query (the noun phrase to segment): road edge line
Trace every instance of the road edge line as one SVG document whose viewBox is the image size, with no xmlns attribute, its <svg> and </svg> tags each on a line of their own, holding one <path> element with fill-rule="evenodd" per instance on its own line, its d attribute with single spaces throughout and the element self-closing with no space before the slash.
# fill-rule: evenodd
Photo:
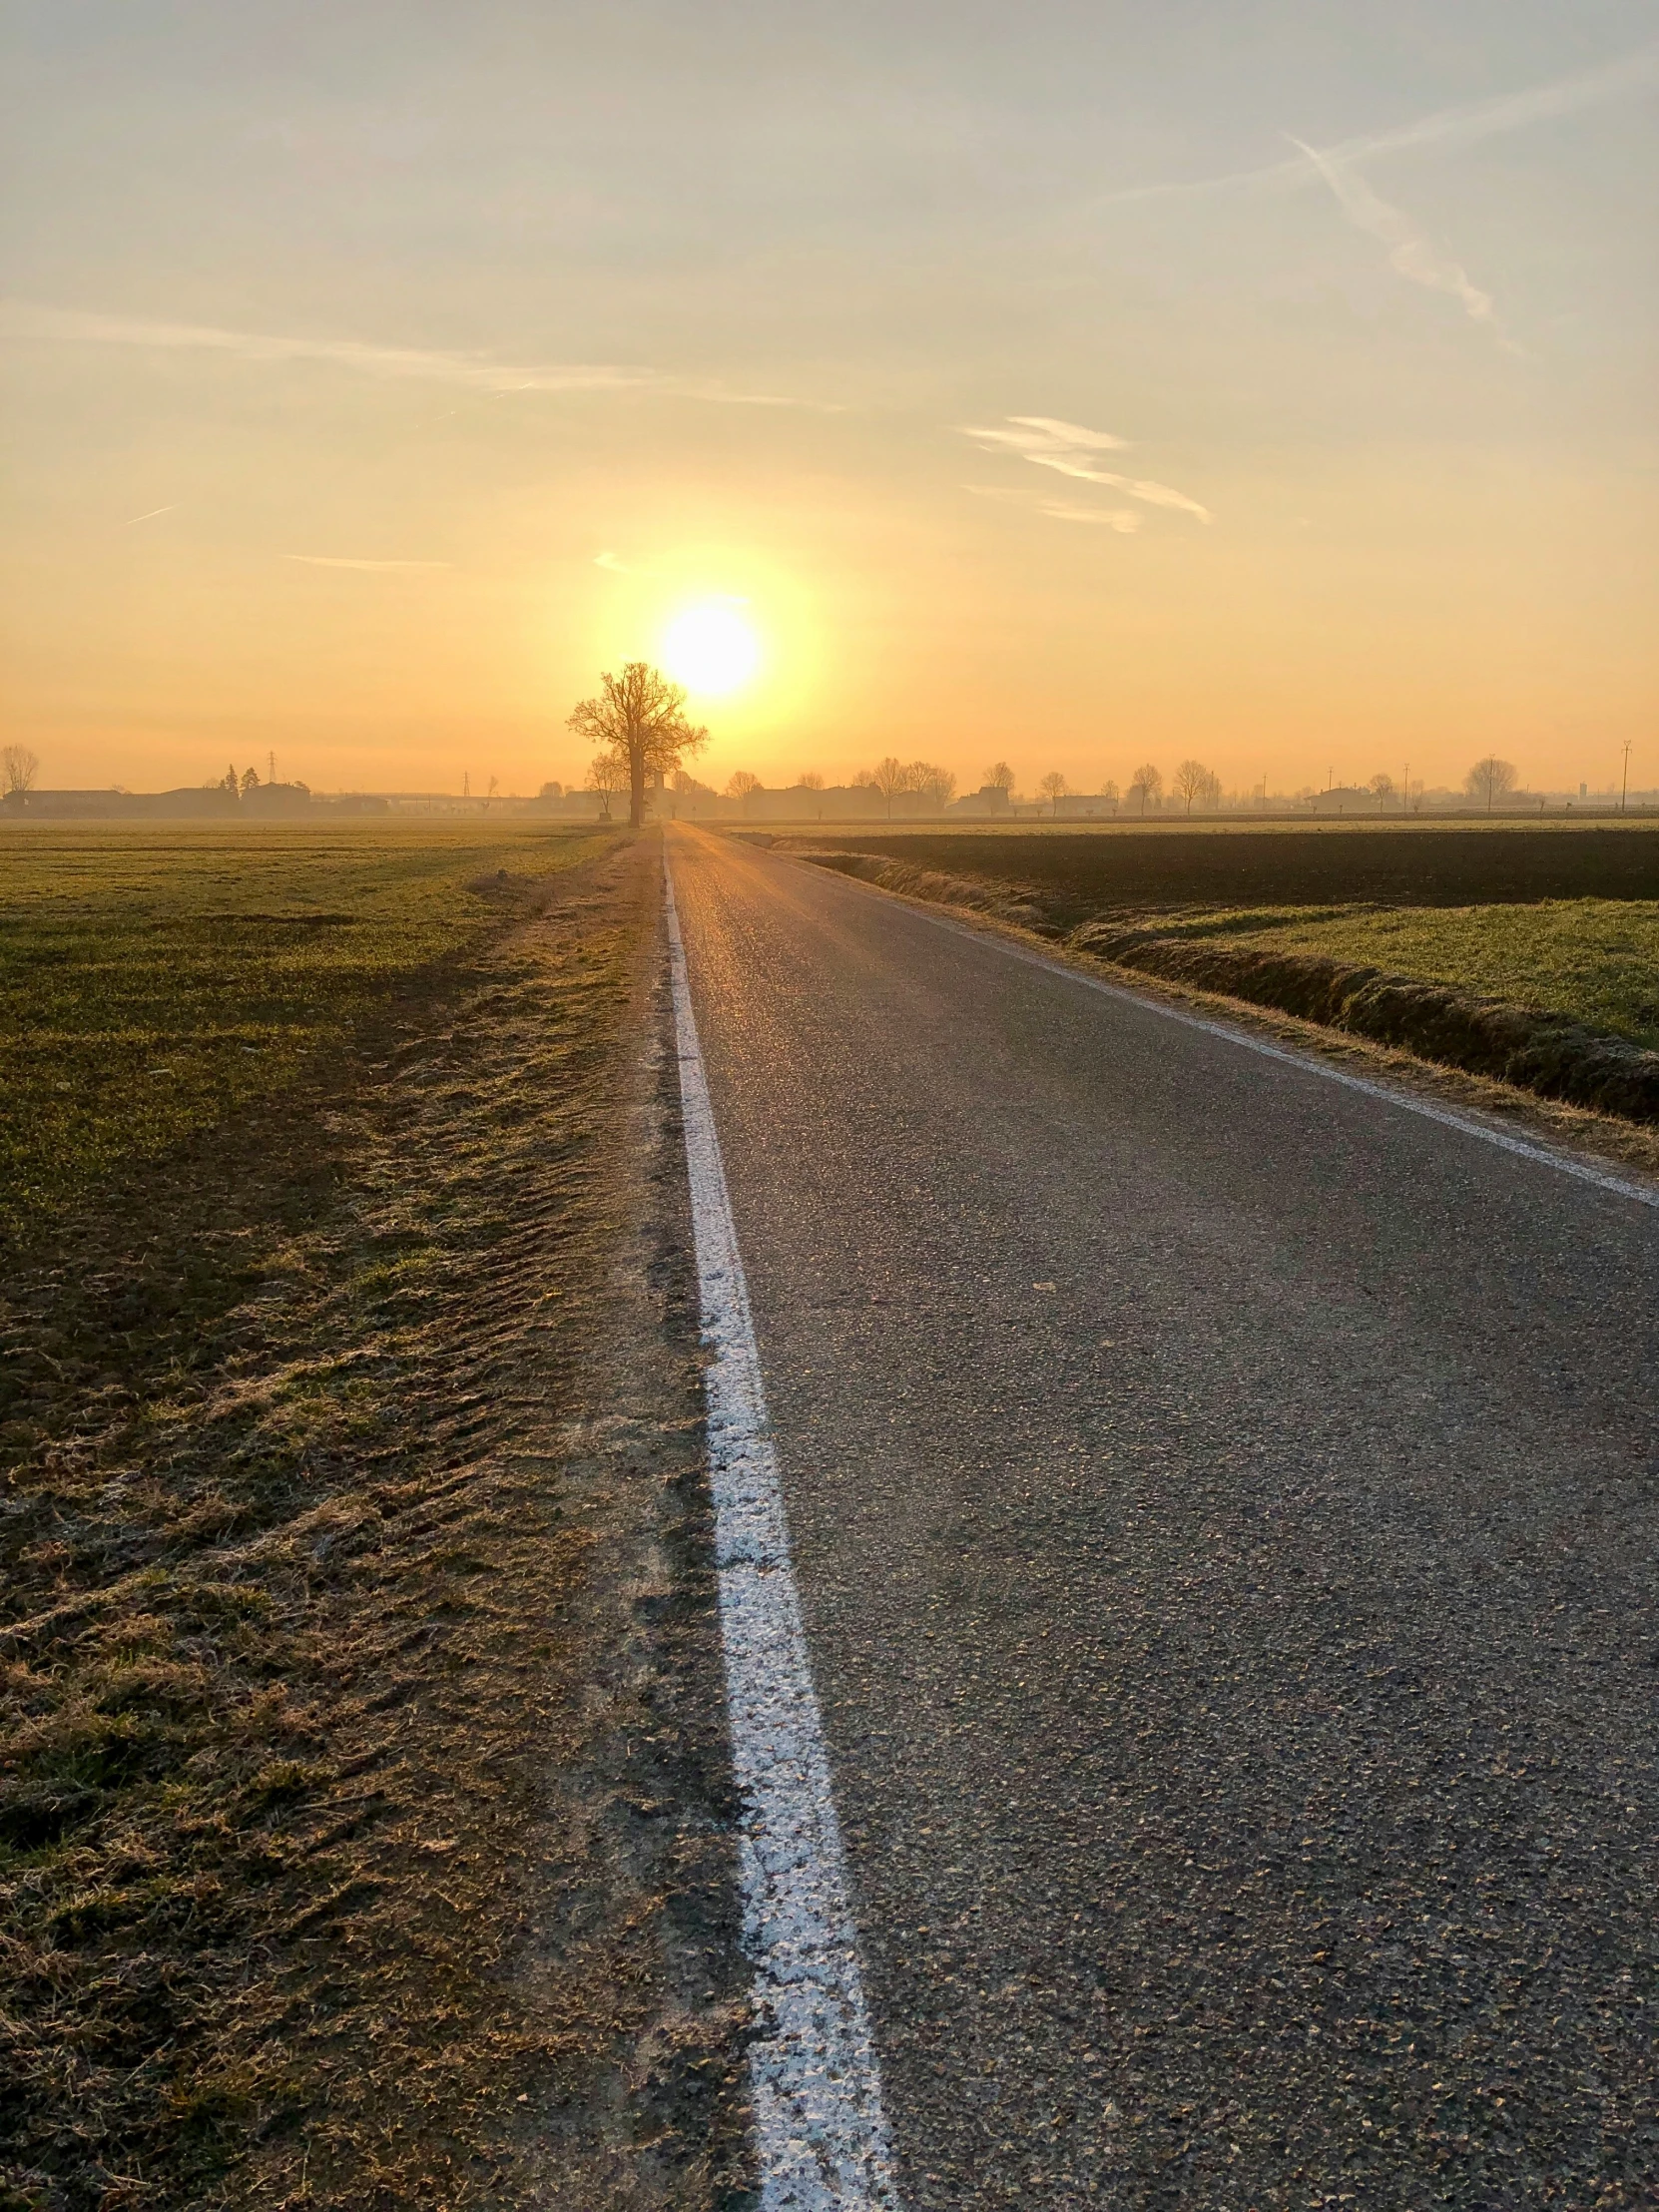
<svg viewBox="0 0 1659 2212">
<path fill-rule="evenodd" d="M 720 1616 L 735 1777 L 742 1804 L 739 1839 L 744 1949 L 754 1969 L 755 2034 L 748 2057 L 763 2212 L 899 2212 L 894 2167 L 865 1999 L 829 1764 L 790 1552 L 787 1520 L 743 1265 L 692 1002 L 671 868 L 664 851 L 664 899 L 681 1100 L 706 1363 L 705 1393 Z"/>
<path fill-rule="evenodd" d="M 979 927 L 931 909 L 920 900 L 837 870 L 818 869 L 814 872 L 893 900 L 930 924 L 973 941 L 989 944 L 1013 959 L 1195 1029 L 1480 1139 L 1504 1151 L 1536 1161 L 1607 1192 L 1659 1209 L 1659 1191 L 1594 1167 L 1552 1147 L 1518 1137 L 1393 1086 L 1333 1067 L 1316 1054 L 1256 1037 L 1233 1023 L 1200 1015 L 1166 1002 L 1152 989 L 1120 984 L 1006 938 L 995 929 Z M 772 857 L 812 864 L 794 853 L 771 853 Z"/>
</svg>

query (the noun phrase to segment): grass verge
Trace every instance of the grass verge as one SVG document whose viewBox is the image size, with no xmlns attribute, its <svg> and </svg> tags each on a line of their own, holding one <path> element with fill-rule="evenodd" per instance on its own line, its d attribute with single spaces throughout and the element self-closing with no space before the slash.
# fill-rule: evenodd
<svg viewBox="0 0 1659 2212">
<path fill-rule="evenodd" d="M 700 1375 L 661 1021 L 657 857 L 645 841 L 610 851 L 524 895 L 543 912 L 392 981 L 336 1050 L 297 1062 L 283 1088 L 38 1227 L 0 1313 L 5 1492 L 0 1658 L 0 2200 L 38 2212 L 144 2207 L 715 2207 L 748 2201 L 741 2087 L 744 1977 L 737 1957 L 718 1647 L 700 1455 Z"/>
</svg>

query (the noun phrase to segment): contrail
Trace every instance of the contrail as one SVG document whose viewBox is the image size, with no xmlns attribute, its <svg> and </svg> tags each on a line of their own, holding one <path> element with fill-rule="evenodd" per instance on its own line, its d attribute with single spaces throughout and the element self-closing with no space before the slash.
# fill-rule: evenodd
<svg viewBox="0 0 1659 2212">
<path fill-rule="evenodd" d="M 1388 247 L 1388 264 L 1404 278 L 1458 298 L 1471 318 L 1498 328 L 1492 296 L 1474 284 L 1461 266 L 1440 254 L 1415 232 L 1405 214 L 1381 199 L 1355 170 L 1332 156 L 1292 140 L 1330 186 L 1341 207 L 1357 227 Z"/>
<path fill-rule="evenodd" d="M 1462 145 L 1641 94 L 1659 82 L 1659 42 L 1654 42 L 1614 61 L 1516 93 L 1448 107 L 1400 126 L 1344 140 L 1326 150 L 1326 158 L 1344 164 L 1431 145 Z M 1181 183 L 1170 182 L 1122 189 L 1090 203 L 1096 208 L 1148 199 L 1277 186 L 1295 186 L 1309 182 L 1320 173 L 1318 160 L 1305 150 L 1300 158 Z"/>
</svg>

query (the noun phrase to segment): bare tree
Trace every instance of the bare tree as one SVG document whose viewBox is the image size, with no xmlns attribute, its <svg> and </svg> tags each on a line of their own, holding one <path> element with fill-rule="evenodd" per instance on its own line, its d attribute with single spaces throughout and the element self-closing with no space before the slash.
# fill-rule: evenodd
<svg viewBox="0 0 1659 2212">
<path fill-rule="evenodd" d="M 1070 793 L 1069 781 L 1061 772 L 1052 771 L 1044 774 L 1039 783 L 1039 789 L 1043 796 L 1051 801 L 1053 814 L 1057 819 L 1060 800 Z"/>
<path fill-rule="evenodd" d="M 800 774 L 797 780 L 797 788 L 817 792 L 825 790 L 825 779 L 820 772 L 809 770 Z"/>
<path fill-rule="evenodd" d="M 746 770 L 737 770 L 730 776 L 726 789 L 728 795 L 739 800 L 747 813 L 751 795 L 765 788 L 757 775 Z"/>
<path fill-rule="evenodd" d="M 1464 778 L 1464 792 L 1478 801 L 1483 801 L 1487 812 L 1491 812 L 1497 797 L 1506 795 L 1516 787 L 1517 772 L 1513 765 L 1495 756 L 1488 756 L 1476 763 Z"/>
<path fill-rule="evenodd" d="M 886 802 L 889 820 L 892 813 L 892 804 L 894 797 L 912 789 L 910 770 L 893 756 L 887 756 L 877 763 L 871 774 L 871 785 Z"/>
<path fill-rule="evenodd" d="M 1163 788 L 1162 772 L 1154 765 L 1148 762 L 1135 770 L 1129 789 L 1129 797 L 1139 799 L 1140 813 L 1144 819 L 1149 804 L 1156 803 L 1161 796 Z"/>
<path fill-rule="evenodd" d="M 954 795 L 957 780 L 953 773 L 943 768 L 923 762 L 911 764 L 909 788 L 928 799 L 935 810 L 942 812 Z"/>
<path fill-rule="evenodd" d="M 998 761 L 983 772 L 983 788 L 1000 791 L 1005 795 L 1011 793 L 1015 782 L 1014 772 L 1006 762 Z"/>
<path fill-rule="evenodd" d="M 1207 767 L 1199 761 L 1189 758 L 1181 763 L 1175 775 L 1174 788 L 1177 794 L 1185 803 L 1186 813 L 1190 817 L 1194 803 L 1207 797 L 1213 784 L 1217 781 Z"/>
<path fill-rule="evenodd" d="M 1379 772 L 1370 779 L 1366 788 L 1370 790 L 1378 800 L 1381 811 L 1395 794 L 1395 787 L 1391 776 L 1385 772 Z"/>
<path fill-rule="evenodd" d="M 9 744 L 0 749 L 0 783 L 6 795 L 27 793 L 33 786 L 40 766 L 38 757 L 31 749 L 20 744 Z"/>
<path fill-rule="evenodd" d="M 491 801 L 496 797 L 499 787 L 498 778 L 492 774 L 488 779 L 487 791 L 484 803 L 485 813 Z"/>
<path fill-rule="evenodd" d="M 626 763 L 631 827 L 642 825 L 647 775 L 666 775 L 680 764 L 683 755 L 698 751 L 708 740 L 707 728 L 690 724 L 685 715 L 686 693 L 646 662 L 625 663 L 620 676 L 602 673 L 600 694 L 579 703 L 568 718 L 568 726 L 580 736 L 594 741 Z"/>
<path fill-rule="evenodd" d="M 616 749 L 603 749 L 592 758 L 585 781 L 585 788 L 596 793 L 600 797 L 602 819 L 610 820 L 612 797 L 628 786 L 628 765 L 624 756 Z"/>
<path fill-rule="evenodd" d="M 1120 790 L 1115 780 L 1108 778 L 1102 784 L 1099 796 L 1102 802 L 1111 808 L 1113 815 L 1117 813 L 1121 798 Z"/>
</svg>

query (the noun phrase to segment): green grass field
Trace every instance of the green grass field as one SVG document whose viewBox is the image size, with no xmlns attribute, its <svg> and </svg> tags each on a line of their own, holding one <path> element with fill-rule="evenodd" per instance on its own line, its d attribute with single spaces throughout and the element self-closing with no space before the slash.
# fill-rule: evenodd
<svg viewBox="0 0 1659 2212">
<path fill-rule="evenodd" d="M 1659 1049 L 1659 901 L 1581 899 L 1453 907 L 1241 910 L 1159 920 L 1162 932 L 1367 962 L 1388 971 L 1554 1012 Z"/>
<path fill-rule="evenodd" d="M 48 826 L 0 830 L 0 1080 L 7 1106 L 0 1128 L 0 1236 L 12 1237 L 143 1160 L 155 1159 L 235 1111 L 276 1099 L 310 1056 L 341 1038 L 402 978 L 460 952 L 522 907 L 535 881 L 601 849 L 611 834 L 576 827 L 427 823 L 328 827 Z"/>
</svg>

